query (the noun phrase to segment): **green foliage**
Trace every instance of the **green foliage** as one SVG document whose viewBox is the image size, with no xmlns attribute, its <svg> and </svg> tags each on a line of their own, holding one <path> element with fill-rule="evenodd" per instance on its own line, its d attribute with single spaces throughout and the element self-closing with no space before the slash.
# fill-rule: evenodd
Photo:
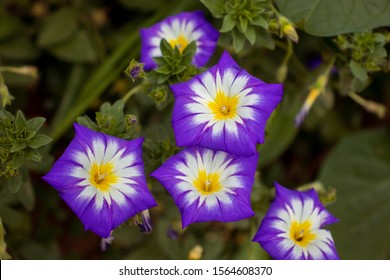
<svg viewBox="0 0 390 280">
<path fill-rule="evenodd" d="M 215 18 L 223 18 L 221 30 L 222 41 L 231 39 L 235 52 L 240 52 L 244 47 L 246 41 L 249 41 L 250 45 L 254 45 L 257 39 L 260 41 L 265 41 L 267 42 L 271 39 L 263 31 L 268 29 L 268 22 L 269 12 L 266 8 L 269 0 L 227 0 L 229 1 L 219 0 L 215 1 L 211 0 L 201 0 L 202 3 L 208 8 Z M 264 46 L 270 46 L 270 44 L 265 43 Z"/>
<path fill-rule="evenodd" d="M 0 158 L 1 162 L 0 169 L 0 178 L 4 184 L 8 186 L 9 190 L 13 193 L 16 193 L 20 188 L 22 184 L 22 166 L 29 161 L 35 161 L 39 162 L 43 159 L 37 149 L 51 142 L 51 138 L 43 134 L 38 134 L 37 132 L 45 121 L 45 119 L 41 117 L 34 118 L 27 121 L 21 111 L 17 112 L 16 116 L 1 108 L 0 113 L 0 141 L 1 145 L 0 152 Z"/>
<path fill-rule="evenodd" d="M 49 49 L 51 53 L 60 59 L 66 61 L 71 62 L 88 63 L 95 62 L 97 58 L 97 54 L 91 40 L 86 31 L 80 30 L 76 11 L 71 7 L 65 7 L 50 15 L 47 19 L 46 19 L 38 36 L 38 46 Z"/>
<path fill-rule="evenodd" d="M 0 7 L 0 41 L 1 41 L 10 37 L 11 37 L 19 32 L 22 28 L 22 24 L 14 17 L 13 17 L 8 13 Z"/>
<path fill-rule="evenodd" d="M 3 225 L 1 217 L 0 218 L 0 260 L 6 260 L 11 258 L 7 252 L 6 251 L 6 244 L 4 240 L 5 231 Z"/>
<path fill-rule="evenodd" d="M 337 203 L 332 204 L 329 209 L 335 216 L 339 218 L 340 222 L 331 228 L 341 259 L 390 259 L 389 235 L 390 223 L 389 219 L 390 207 L 388 202 L 390 198 L 390 161 L 389 130 L 383 130 L 365 131 L 346 137 L 338 143 L 324 163 L 318 179 L 326 186 L 331 186 L 337 189 Z"/>
<path fill-rule="evenodd" d="M 259 165 L 264 166 L 276 160 L 282 153 L 286 151 L 291 144 L 295 138 L 298 132 L 297 128 L 291 120 L 292 120 L 298 111 L 300 104 L 287 96 L 285 96 L 281 103 L 279 108 L 273 113 L 267 123 L 266 132 L 266 142 L 258 147 L 258 151 L 261 156 L 259 158 Z"/>
<path fill-rule="evenodd" d="M 46 18 L 41 30 L 38 35 L 38 46 L 48 48 L 64 43 L 69 40 L 77 34 L 78 28 L 78 23 L 77 14 L 75 10 L 71 7 L 65 7 L 50 15 Z"/>
<path fill-rule="evenodd" d="M 160 44 L 160 48 L 162 53 L 162 57 L 154 57 L 154 59 L 157 64 L 157 68 L 154 70 L 148 73 L 147 78 L 157 85 L 160 85 L 166 83 L 174 83 L 183 82 L 188 80 L 193 77 L 197 73 L 197 69 L 191 64 L 194 56 L 196 52 L 196 43 L 197 42 L 193 41 L 184 48 L 182 53 L 177 46 L 171 46 L 166 39 L 162 39 Z"/>
<path fill-rule="evenodd" d="M 54 55 L 60 59 L 68 62 L 83 63 L 91 63 L 96 61 L 97 55 L 93 44 L 85 31 L 78 31 L 76 35 L 69 40 L 62 44 L 51 48 L 50 50 Z"/>
<path fill-rule="evenodd" d="M 378 27 L 390 25 L 390 2 L 386 0 L 319 0 L 315 1 L 297 0 L 276 0 L 277 7 L 280 9 L 281 13 L 291 20 L 307 33 L 317 36 L 332 36 L 347 33 L 361 32 Z"/>
<path fill-rule="evenodd" d="M 353 79 L 348 78 L 349 71 L 342 72 L 342 80 L 344 85 L 346 84 L 346 80 L 350 79 L 350 90 L 360 92 L 369 84 L 369 73 L 380 71 L 380 70 L 385 71 L 387 66 L 387 52 L 385 48 L 386 40 L 384 35 L 380 33 L 376 33 L 365 31 L 366 32 L 352 34 L 340 35 L 334 40 L 337 45 L 343 53 L 344 59 L 348 61 L 348 67 L 353 76 Z"/>
<path fill-rule="evenodd" d="M 109 135 L 124 139 L 131 139 L 135 137 L 139 129 L 138 124 L 137 118 L 133 115 L 129 115 L 124 113 L 124 108 L 125 104 L 122 100 L 118 100 L 113 104 L 106 102 L 101 105 L 99 112 L 96 112 L 96 122 L 93 121 L 87 116 L 78 117 L 77 120 L 78 123 L 95 131 L 102 132 Z"/>
<path fill-rule="evenodd" d="M 149 173 L 155 170 L 165 162 L 168 158 L 177 153 L 180 149 L 169 139 L 162 139 L 156 140 L 146 139 L 144 145 L 144 150 L 145 164 L 146 172 Z"/>
</svg>

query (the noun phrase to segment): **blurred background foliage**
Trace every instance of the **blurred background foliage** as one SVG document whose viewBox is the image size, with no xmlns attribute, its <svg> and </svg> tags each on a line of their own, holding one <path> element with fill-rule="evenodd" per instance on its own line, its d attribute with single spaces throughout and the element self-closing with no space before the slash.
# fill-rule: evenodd
<svg viewBox="0 0 390 280">
<path fill-rule="evenodd" d="M 7 106 L 1 113 L 3 127 L 0 131 L 2 160 L 0 188 L 0 258 L 33 259 L 263 259 L 268 257 L 258 244 L 250 242 L 273 197 L 273 181 L 291 188 L 316 187 L 324 202 L 330 203 L 329 210 L 341 221 L 330 228 L 340 255 L 343 259 L 390 259 L 390 133 L 389 129 L 390 81 L 389 77 L 390 3 L 386 0 L 323 0 L 315 1 L 293 0 L 200 0 L 175 1 L 163 0 L 1 0 L 0 5 L 0 78 L 1 108 Z M 114 240 L 105 253 L 100 250 L 100 239 L 91 232 L 85 232 L 81 223 L 52 188 L 41 180 L 41 176 L 50 169 L 53 160 L 59 157 L 73 136 L 71 124 L 76 121 L 97 130 L 128 139 L 142 135 L 146 138 L 144 152 L 146 169 L 149 173 L 177 151 L 170 123 L 173 98 L 162 78 L 155 87 L 138 79 L 134 83 L 124 72 L 132 59 L 139 59 L 140 41 L 139 30 L 178 12 L 203 10 L 206 16 L 221 33 L 219 46 L 209 65 L 214 65 L 224 49 L 229 50 L 240 65 L 250 73 L 268 83 L 284 83 L 283 101 L 267 123 L 266 140 L 259 148 L 259 166 L 251 198 L 256 217 L 235 223 L 200 223 L 181 229 L 179 212 L 166 191 L 156 181 L 148 180 L 159 206 L 150 210 L 154 230 L 149 234 L 141 234 L 135 225 L 126 224 L 114 231 Z M 9 138 L 7 130 L 24 132 L 20 138 Z M 6 162 L 14 173 L 5 175 Z M 39 128 L 39 141 L 31 143 Z M 13 115 L 20 124 L 7 122 Z M 197 74 L 190 66 L 187 74 Z M 309 105 L 302 114 L 302 104 Z"/>
</svg>

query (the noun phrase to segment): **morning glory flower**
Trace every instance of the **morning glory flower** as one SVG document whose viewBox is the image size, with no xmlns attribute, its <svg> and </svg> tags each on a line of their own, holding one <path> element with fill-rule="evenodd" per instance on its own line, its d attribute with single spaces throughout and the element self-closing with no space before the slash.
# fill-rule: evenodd
<svg viewBox="0 0 390 280">
<path fill-rule="evenodd" d="M 150 175 L 155 178 L 168 190 L 179 209 L 181 213 L 183 228 L 195 222 L 218 221 L 226 222 L 237 221 L 254 215 L 250 203 L 250 195 L 252 188 L 258 158 L 257 154 L 250 157 L 242 157 L 226 153 L 222 151 L 216 151 L 199 147 L 189 147 L 168 159 L 168 160 Z"/>
<path fill-rule="evenodd" d="M 208 148 L 244 156 L 256 154 L 256 143 L 264 143 L 264 133 L 266 122 L 269 117 L 282 98 L 282 84 L 268 84 L 252 76 L 247 72 L 239 67 L 226 51 L 224 52 L 218 64 L 207 71 L 186 82 L 170 86 L 176 98 L 175 99 L 172 122 L 176 140 L 178 146 L 188 146 L 197 145 Z"/>
<path fill-rule="evenodd" d="M 258 231 L 253 240 L 261 245 L 270 255 L 273 259 L 339 259 L 331 233 L 328 230 L 322 229 L 323 226 L 338 222 L 338 219 L 331 215 L 320 202 L 317 194 L 314 189 L 302 192 L 294 190 L 287 189 L 276 183 L 276 197 L 261 223 Z"/>
<path fill-rule="evenodd" d="M 210 23 L 206 21 L 202 12 L 198 11 L 194 12 L 183 12 L 173 16 L 171 16 L 160 22 L 148 28 L 140 29 L 141 39 L 141 62 L 145 63 L 144 70 L 152 70 L 158 66 L 152 58 L 162 56 L 160 48 L 160 41 L 165 38 L 172 47 L 177 46 L 181 53 L 192 41 L 195 41 L 197 49 L 192 62 L 196 67 L 202 67 L 208 62 L 216 47 L 219 33 Z"/>
<path fill-rule="evenodd" d="M 80 125 L 74 124 L 76 135 L 63 154 L 55 163 L 52 168 L 43 178 L 56 189 L 64 200 L 80 219 L 86 228 L 104 238 L 110 237 L 111 231 L 138 213 L 142 211 L 157 205 L 151 193 L 148 189 L 144 173 L 144 168 L 142 158 L 142 146 L 143 138 L 128 141 L 94 131 Z"/>
</svg>

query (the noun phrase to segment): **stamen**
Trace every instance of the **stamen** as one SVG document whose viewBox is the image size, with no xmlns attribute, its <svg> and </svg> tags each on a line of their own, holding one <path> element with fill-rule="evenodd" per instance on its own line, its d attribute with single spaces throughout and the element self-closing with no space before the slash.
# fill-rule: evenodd
<svg viewBox="0 0 390 280">
<path fill-rule="evenodd" d="M 295 235 L 295 239 L 298 241 L 302 241 L 302 240 L 304 236 L 304 229 L 302 229 L 299 233 Z"/>
<path fill-rule="evenodd" d="M 211 184 L 211 180 L 207 179 L 205 182 L 205 190 L 208 191 L 209 191 Z"/>
<path fill-rule="evenodd" d="M 224 105 L 220 107 L 220 110 L 223 115 L 228 115 L 229 114 L 229 110 L 227 106 L 225 105 Z"/>
<path fill-rule="evenodd" d="M 99 173 L 95 175 L 95 180 L 97 184 L 98 182 L 98 184 L 102 182 L 109 174 L 106 173 L 100 174 Z"/>
</svg>

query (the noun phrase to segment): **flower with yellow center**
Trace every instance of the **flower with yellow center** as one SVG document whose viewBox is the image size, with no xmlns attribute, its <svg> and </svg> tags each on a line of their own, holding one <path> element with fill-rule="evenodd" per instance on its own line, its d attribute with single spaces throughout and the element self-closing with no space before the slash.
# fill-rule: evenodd
<svg viewBox="0 0 390 280">
<path fill-rule="evenodd" d="M 242 156 L 249 156 L 256 153 L 256 144 L 264 142 L 264 132 L 267 120 L 282 98 L 282 84 L 267 84 L 249 74 L 238 66 L 226 51 L 216 66 L 186 82 L 170 86 L 175 96 L 175 102 L 172 120 L 176 141 L 179 146 L 191 146 L 196 145 L 216 150 L 220 150 Z"/>
<path fill-rule="evenodd" d="M 257 154 L 249 157 L 242 157 L 218 151 L 197 147 L 191 147 L 183 150 L 169 159 L 160 167 L 150 175 L 158 180 L 168 190 L 181 212 L 182 218 L 182 226 L 185 227 L 192 223 L 198 222 L 215 221 L 235 221 L 250 217 L 255 213 L 251 210 L 250 199 L 250 195 L 257 163 Z"/>
<path fill-rule="evenodd" d="M 305 192 L 301 192 L 293 190 L 289 190 L 276 183 L 276 197 L 261 223 L 260 227 L 253 240 L 257 242 L 275 259 L 338 259 L 338 257 L 333 239 L 329 231 L 321 228 L 324 226 L 339 221 L 329 213 L 320 202 L 317 194 L 313 189 Z"/>
<path fill-rule="evenodd" d="M 109 237 L 112 230 L 133 216 L 149 208 L 156 206 L 156 203 L 147 187 L 142 160 L 142 138 L 128 141 L 93 131 L 80 125 L 75 124 L 76 135 L 64 153 L 56 162 L 49 173 L 45 175 L 44 179 L 60 192 L 61 196 L 83 222 L 86 228 L 105 238 Z"/>
<path fill-rule="evenodd" d="M 161 40 L 164 39 L 173 47 L 177 47 L 181 53 L 190 43 L 195 42 L 196 46 L 196 52 L 191 63 L 197 67 L 203 67 L 208 61 L 212 55 L 216 47 L 219 35 L 219 33 L 210 23 L 206 21 L 202 12 L 183 12 L 167 18 L 148 28 L 142 28 L 140 32 L 141 34 L 141 63 L 143 61 L 145 70 L 152 70 L 157 67 L 154 57 L 161 57 L 162 53 L 160 47 Z"/>
</svg>

